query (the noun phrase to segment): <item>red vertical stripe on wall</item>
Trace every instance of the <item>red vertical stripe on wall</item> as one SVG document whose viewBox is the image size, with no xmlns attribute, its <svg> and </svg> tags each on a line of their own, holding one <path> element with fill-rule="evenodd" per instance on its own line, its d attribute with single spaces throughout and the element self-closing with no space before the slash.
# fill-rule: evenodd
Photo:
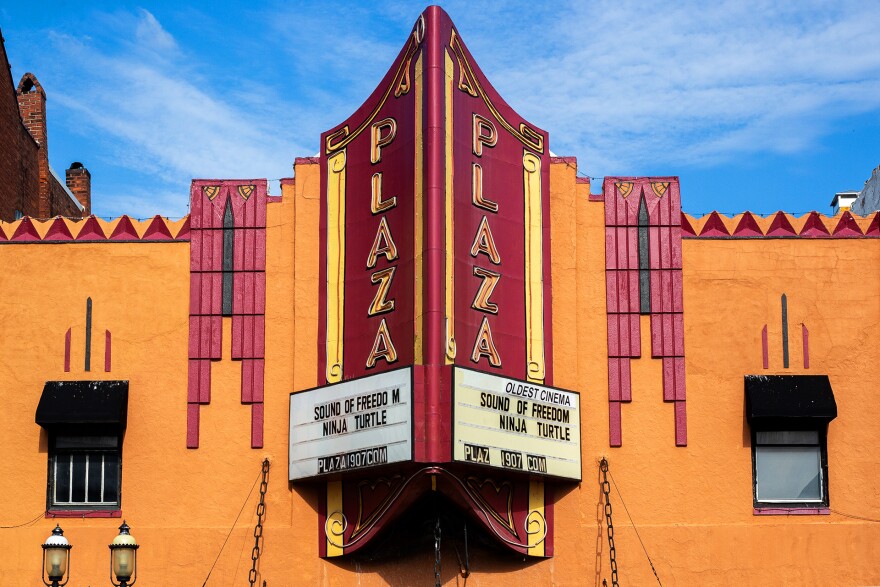
<svg viewBox="0 0 880 587">
<path fill-rule="evenodd" d="M 255 403 L 251 405 L 252 413 L 251 436 L 251 448 L 262 448 L 263 446 L 264 403 Z"/>
<path fill-rule="evenodd" d="M 244 317 L 239 315 L 232 315 L 231 348 L 231 358 L 234 360 L 241 359 L 243 356 L 242 344 L 243 340 Z"/>
<path fill-rule="evenodd" d="M 191 358 L 188 362 L 188 396 L 187 398 L 189 403 L 196 403 L 200 401 L 200 360 Z"/>
<path fill-rule="evenodd" d="M 675 401 L 675 426 L 676 446 L 687 446 L 687 425 L 686 406 L 685 401 Z"/>
<path fill-rule="evenodd" d="M 675 401 L 685 401 L 686 397 L 685 361 L 684 357 L 674 357 L 675 371 Z"/>
<path fill-rule="evenodd" d="M 66 332 L 65 336 L 64 351 L 64 372 L 70 372 L 71 348 L 71 334 L 72 330 L 70 327 Z"/>
<path fill-rule="evenodd" d="M 256 315 L 254 318 L 254 343 L 252 356 L 255 358 L 265 358 L 265 315 Z"/>
<path fill-rule="evenodd" d="M 803 349 L 803 359 L 804 369 L 810 369 L 809 350 L 809 335 L 807 327 L 802 323 Z"/>
<path fill-rule="evenodd" d="M 254 377 L 253 368 L 253 359 L 243 359 L 241 362 L 241 403 L 253 403 L 253 381 Z"/>
<path fill-rule="evenodd" d="M 105 332 L 105 359 L 104 372 L 111 372 L 111 333 L 108 329 Z"/>
<path fill-rule="evenodd" d="M 620 403 L 616 401 L 609 401 L 609 444 L 613 447 L 618 447 L 622 446 L 622 437 L 621 410 Z"/>
<path fill-rule="evenodd" d="M 608 358 L 608 383 L 609 401 L 620 401 L 620 364 L 621 359 L 617 358 Z"/>
<path fill-rule="evenodd" d="M 265 314 L 266 298 L 266 273 L 261 271 L 254 274 L 254 312 L 257 314 Z"/>
<path fill-rule="evenodd" d="M 663 397 L 663 401 L 675 401 L 675 372 L 674 359 L 665 357 L 662 360 L 662 375 Z"/>
<path fill-rule="evenodd" d="M 630 402 L 632 399 L 631 376 L 631 367 L 629 358 L 619 359 L 620 371 L 620 401 Z"/>
<path fill-rule="evenodd" d="M 187 448 L 198 448 L 199 444 L 200 404 L 189 403 L 187 406 L 187 427 L 186 438 Z"/>
<path fill-rule="evenodd" d="M 252 401 L 262 403 L 264 400 L 264 381 L 265 359 L 252 359 L 253 367 L 253 376 L 252 397 Z"/>
<path fill-rule="evenodd" d="M 768 340 L 767 325 L 765 324 L 762 330 L 761 336 L 762 342 L 762 360 L 764 369 L 769 369 L 769 357 Z"/>
<path fill-rule="evenodd" d="M 629 357 L 638 358 L 641 356 L 641 344 L 640 321 L 640 315 L 637 313 L 632 313 L 625 315 L 629 322 L 629 340 L 630 342 Z"/>
<path fill-rule="evenodd" d="M 606 227 L 605 232 L 605 237 L 606 241 L 605 245 L 606 249 L 606 269 L 611 270 L 617 269 L 617 265 L 616 260 L 617 256 L 616 233 L 615 229 L 610 227 Z"/>
<path fill-rule="evenodd" d="M 255 239 L 253 255 L 253 268 L 258 271 L 265 271 L 266 265 L 266 228 L 261 228 L 256 230 L 255 231 Z"/>
<path fill-rule="evenodd" d="M 209 323 L 211 351 L 210 358 L 213 359 L 218 360 L 222 358 L 222 351 L 221 347 L 222 341 L 222 316 L 215 316 L 207 317 L 202 319 Z"/>
</svg>

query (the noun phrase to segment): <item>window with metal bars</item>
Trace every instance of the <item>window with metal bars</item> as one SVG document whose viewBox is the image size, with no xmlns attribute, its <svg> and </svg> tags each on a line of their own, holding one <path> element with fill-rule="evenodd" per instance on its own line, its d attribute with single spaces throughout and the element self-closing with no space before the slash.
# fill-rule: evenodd
<svg viewBox="0 0 880 587">
<path fill-rule="evenodd" d="M 59 433 L 52 436 L 50 447 L 48 503 L 49 509 L 85 509 L 89 510 L 118 509 L 120 505 L 121 467 L 121 444 L 119 435 L 84 435 L 65 433 Z"/>
</svg>

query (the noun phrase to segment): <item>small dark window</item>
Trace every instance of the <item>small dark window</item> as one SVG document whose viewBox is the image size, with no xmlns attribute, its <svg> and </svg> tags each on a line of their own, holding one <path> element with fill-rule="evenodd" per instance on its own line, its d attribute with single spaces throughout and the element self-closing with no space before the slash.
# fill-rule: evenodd
<svg viewBox="0 0 880 587">
<path fill-rule="evenodd" d="M 65 432 L 51 434 L 50 439 L 48 508 L 53 509 L 118 509 L 120 505 L 121 453 L 120 438 L 117 434 L 97 435 L 88 435 Z"/>
<path fill-rule="evenodd" d="M 829 502 L 827 435 L 828 425 L 837 415 L 837 406 L 828 376 L 824 375 L 774 375 L 766 376 L 746 375 L 745 379 L 746 415 L 751 430 L 754 507 L 758 510 L 828 508 Z"/>
<path fill-rule="evenodd" d="M 801 430 L 754 430 L 753 436 L 754 507 L 813 507 L 829 505 L 827 488 L 828 468 L 825 430 L 815 429 Z"/>
</svg>

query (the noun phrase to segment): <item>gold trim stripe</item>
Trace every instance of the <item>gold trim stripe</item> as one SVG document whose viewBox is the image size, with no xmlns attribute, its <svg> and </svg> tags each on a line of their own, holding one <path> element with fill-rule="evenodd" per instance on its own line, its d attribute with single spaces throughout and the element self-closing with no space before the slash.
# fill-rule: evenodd
<svg viewBox="0 0 880 587">
<path fill-rule="evenodd" d="M 346 182 L 346 151 L 342 150 L 328 158 L 327 200 L 327 291 L 326 342 L 326 383 L 334 383 L 342 380 L 343 370 L 344 285 L 345 267 L 345 204 Z"/>
<path fill-rule="evenodd" d="M 534 479 L 529 481 L 529 514 L 526 520 L 527 527 L 526 531 L 528 539 L 528 555 L 541 557 L 545 556 L 545 538 L 547 533 L 546 520 L 544 513 L 545 504 L 544 493 L 544 482 L 540 479 Z M 536 525 L 540 527 L 528 527 Z"/>
<path fill-rule="evenodd" d="M 446 317 L 446 341 L 445 364 L 452 364 L 456 355 L 456 347 L 454 321 L 455 316 L 454 311 L 455 292 L 454 287 L 454 257 L 453 186 L 453 106 L 452 102 L 454 69 L 452 60 L 448 51 L 444 51 L 445 73 L 444 85 L 445 89 L 445 243 Z"/>
<path fill-rule="evenodd" d="M 422 281 L 424 258 L 424 224 L 423 145 L 423 86 L 422 53 L 415 62 L 414 89 L 415 111 L 414 119 L 415 133 L 414 190 L 415 199 L 414 206 L 414 267 L 415 271 L 414 288 L 414 324 L 415 328 L 414 337 L 414 364 L 423 364 L 423 292 Z"/>
<path fill-rule="evenodd" d="M 525 245 L 525 291 L 527 380 L 531 382 L 543 383 L 545 376 L 544 338 L 543 317 L 543 244 L 541 176 L 541 160 L 531 152 L 523 151 L 525 211 L 524 225 L 525 229 L 524 241 Z"/>
<path fill-rule="evenodd" d="M 325 530 L 325 534 L 328 528 L 335 530 L 343 530 L 338 536 L 338 541 L 335 545 L 329 536 L 325 536 L 327 541 L 326 546 L 326 555 L 328 558 L 342 556 L 345 549 L 337 545 L 343 543 L 345 521 L 342 512 L 342 481 L 328 481 L 326 490 L 327 504 Z"/>
</svg>

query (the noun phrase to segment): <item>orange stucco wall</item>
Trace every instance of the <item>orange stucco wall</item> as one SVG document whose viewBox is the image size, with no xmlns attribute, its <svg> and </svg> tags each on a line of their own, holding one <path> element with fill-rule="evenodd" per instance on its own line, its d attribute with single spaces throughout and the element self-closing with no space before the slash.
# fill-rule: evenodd
<svg viewBox="0 0 880 587">
<path fill-rule="evenodd" d="M 685 240 L 683 245 L 688 411 L 688 447 L 675 447 L 671 404 L 662 402 L 660 362 L 646 357 L 633 361 L 633 402 L 623 406 L 623 447 L 608 448 L 608 422 L 603 203 L 588 201 L 589 185 L 575 182 L 575 167 L 556 163 L 551 169 L 552 274 L 554 385 L 581 392 L 583 483 L 555 484 L 555 558 L 530 563 L 473 545 L 467 585 L 597 585 L 610 576 L 597 462 L 606 455 L 614 479 L 664 585 L 880 584 L 880 524 L 849 518 L 836 512 L 880 519 L 880 465 L 876 381 L 880 380 L 880 239 L 817 239 Z M 229 360 L 229 323 L 224 323 L 223 360 L 213 364 L 212 404 L 202 407 L 200 449 L 185 449 L 189 268 L 189 245 L 185 242 L 7 244 L 0 246 L 0 314 L 5 332 L 0 350 L 0 526 L 26 525 L 0 531 L 0 585 L 38 586 L 42 542 L 57 522 L 42 516 L 46 506 L 47 436 L 33 419 L 46 380 L 129 379 L 128 425 L 123 446 L 122 513 L 140 544 L 138 585 L 202 585 L 266 458 L 272 461 L 259 578 L 271 585 L 380 585 L 429 584 L 433 579 L 433 551 L 416 551 L 399 560 L 318 559 L 318 486 L 287 482 L 288 393 L 315 386 L 317 340 L 319 165 L 298 163 L 295 181 L 283 185 L 283 201 L 268 204 L 266 325 L 265 448 L 250 449 L 250 410 L 239 398 L 240 363 Z M 753 516 L 750 437 L 744 414 L 743 375 L 785 372 L 829 375 L 840 413 L 828 430 L 830 516 Z M 107 583 L 109 543 L 122 519 L 58 519 L 73 547 L 71 586 Z M 245 584 L 249 572 L 257 491 L 253 491 L 214 568 L 208 585 Z M 617 493 L 612 488 L 617 559 L 622 585 L 649 585 L 655 580 Z M 102 338 L 93 334 L 92 372 L 83 372 L 82 340 L 87 296 L 93 299 L 93 332 L 113 331 L 112 372 L 104 373 Z M 781 369 L 779 297 L 788 295 L 792 368 Z M 444 548 L 443 584 L 464 585 L 451 545 Z M 810 330 L 810 370 L 802 369 L 800 323 Z M 768 324 L 771 369 L 762 370 L 761 328 Z M 63 371 L 64 333 L 72 327 L 71 372 Z M 644 323 L 642 349 L 650 349 L 649 330 Z"/>
</svg>

